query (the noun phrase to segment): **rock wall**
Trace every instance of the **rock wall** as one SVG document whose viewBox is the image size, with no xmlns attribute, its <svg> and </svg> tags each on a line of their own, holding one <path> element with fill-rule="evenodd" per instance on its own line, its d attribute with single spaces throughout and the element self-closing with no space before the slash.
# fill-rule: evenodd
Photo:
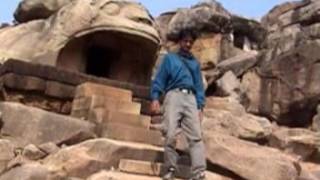
<svg viewBox="0 0 320 180">
<path fill-rule="evenodd" d="M 309 126 L 315 113 L 319 98 L 319 77 L 318 60 L 320 56 L 318 52 L 319 46 L 319 38 L 317 29 L 319 20 L 316 18 L 320 7 L 319 1 L 301 1 L 293 3 L 287 3 L 279 6 L 272 10 L 268 15 L 263 18 L 263 25 L 268 28 L 268 35 L 265 41 L 266 50 L 261 53 L 260 63 L 255 70 L 250 71 L 251 77 L 254 77 L 259 84 L 253 83 L 254 81 L 245 89 L 252 89 L 245 93 L 248 99 L 246 105 L 249 112 L 266 115 L 280 123 L 293 126 Z M 249 79 L 245 79 L 243 83 L 248 84 Z"/>
</svg>

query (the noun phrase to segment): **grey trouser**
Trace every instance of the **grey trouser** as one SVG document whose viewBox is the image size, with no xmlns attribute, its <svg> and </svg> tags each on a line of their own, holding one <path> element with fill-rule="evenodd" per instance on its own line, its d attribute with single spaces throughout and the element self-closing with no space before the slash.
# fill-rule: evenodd
<svg viewBox="0 0 320 180">
<path fill-rule="evenodd" d="M 164 157 L 166 167 L 168 168 L 172 167 L 177 169 L 177 163 L 178 155 L 175 149 L 176 141 L 176 136 L 179 131 L 180 125 L 182 130 L 188 141 L 189 147 L 189 151 L 191 158 L 192 171 L 192 175 L 195 175 L 206 170 L 206 166 L 204 146 L 202 139 L 201 128 L 199 117 L 199 110 L 198 112 L 195 96 L 192 94 L 185 93 L 176 89 L 168 92 L 166 95 L 163 105 L 163 116 L 164 120 L 163 122 L 165 133 Z"/>
</svg>

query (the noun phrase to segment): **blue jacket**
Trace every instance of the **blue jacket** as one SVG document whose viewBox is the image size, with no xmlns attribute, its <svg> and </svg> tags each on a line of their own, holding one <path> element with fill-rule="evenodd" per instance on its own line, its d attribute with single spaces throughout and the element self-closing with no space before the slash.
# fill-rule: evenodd
<svg viewBox="0 0 320 180">
<path fill-rule="evenodd" d="M 203 108 L 205 104 L 205 98 L 200 66 L 199 62 L 192 56 L 181 56 L 180 54 L 172 53 L 167 53 L 164 57 L 162 62 L 158 70 L 154 80 L 152 81 L 151 92 L 151 100 L 158 100 L 161 95 L 164 94 L 173 89 L 180 88 L 185 88 L 193 90 L 196 97 L 198 110 L 199 109 Z M 187 69 L 186 64 L 188 67 Z"/>
</svg>

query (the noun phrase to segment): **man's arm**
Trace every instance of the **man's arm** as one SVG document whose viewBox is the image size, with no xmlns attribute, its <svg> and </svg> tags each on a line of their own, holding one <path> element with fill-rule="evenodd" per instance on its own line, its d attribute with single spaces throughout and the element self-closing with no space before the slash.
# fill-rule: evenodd
<svg viewBox="0 0 320 180">
<path fill-rule="evenodd" d="M 163 59 L 161 64 L 157 70 L 156 76 L 152 82 L 151 89 L 151 97 L 152 101 L 151 106 L 151 110 L 152 112 L 157 114 L 160 113 L 160 108 L 159 97 L 164 93 L 167 81 L 168 73 L 168 66 L 169 60 L 168 55 L 165 55 L 164 59 Z"/>
<path fill-rule="evenodd" d="M 203 84 L 202 75 L 200 67 L 200 64 L 198 64 L 196 70 L 197 68 L 197 72 L 194 74 L 196 74 L 195 79 L 195 87 L 196 93 L 197 107 L 200 111 L 201 110 L 204 108 L 205 104 L 205 94 Z"/>
</svg>

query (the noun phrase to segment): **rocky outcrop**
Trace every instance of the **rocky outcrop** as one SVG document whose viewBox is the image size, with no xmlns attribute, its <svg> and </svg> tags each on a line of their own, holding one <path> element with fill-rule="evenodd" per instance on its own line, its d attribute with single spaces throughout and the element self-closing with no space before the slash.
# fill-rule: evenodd
<svg viewBox="0 0 320 180">
<path fill-rule="evenodd" d="M 180 9 L 160 15 L 156 20 L 163 44 L 165 48 L 171 51 L 175 51 L 177 47 L 175 42 L 180 32 L 185 29 L 188 29 L 198 33 L 199 37 L 192 48 L 193 53 L 201 63 L 203 69 L 212 68 L 216 66 L 222 60 L 230 58 L 235 55 L 241 54 L 242 52 L 260 48 L 262 42 L 265 36 L 265 29 L 261 26 L 259 22 L 235 15 L 233 15 L 225 9 L 221 4 L 214 0 L 202 2 L 190 8 Z"/>
<path fill-rule="evenodd" d="M 181 30 L 186 29 L 192 29 L 198 32 L 213 32 L 217 33 L 230 31 L 231 25 L 231 14 L 226 10 L 225 10 L 221 4 L 215 1 L 209 1 L 211 2 L 206 2 L 198 4 L 189 9 L 183 9 L 177 12 L 172 18 L 168 26 L 167 35 L 170 39 L 175 40 Z"/>
<path fill-rule="evenodd" d="M 267 50 L 262 52 L 259 60 L 259 64 L 256 69 L 244 75 L 243 84 L 249 91 L 244 93 L 244 103 L 248 111 L 253 113 L 260 114 L 267 116 L 281 124 L 304 127 L 310 125 L 319 99 L 319 77 L 318 60 L 320 55 L 318 52 L 320 45 L 317 33 L 318 31 L 316 27 L 318 23 L 317 16 L 320 6 L 319 1 L 302 1 L 294 3 L 289 3 L 279 6 L 274 9 L 264 18 L 263 23 L 268 29 L 268 35 L 265 41 L 265 46 Z M 255 83 L 248 84 L 249 76 L 254 79 Z M 275 16 L 279 17 L 274 19 Z"/>
</svg>

